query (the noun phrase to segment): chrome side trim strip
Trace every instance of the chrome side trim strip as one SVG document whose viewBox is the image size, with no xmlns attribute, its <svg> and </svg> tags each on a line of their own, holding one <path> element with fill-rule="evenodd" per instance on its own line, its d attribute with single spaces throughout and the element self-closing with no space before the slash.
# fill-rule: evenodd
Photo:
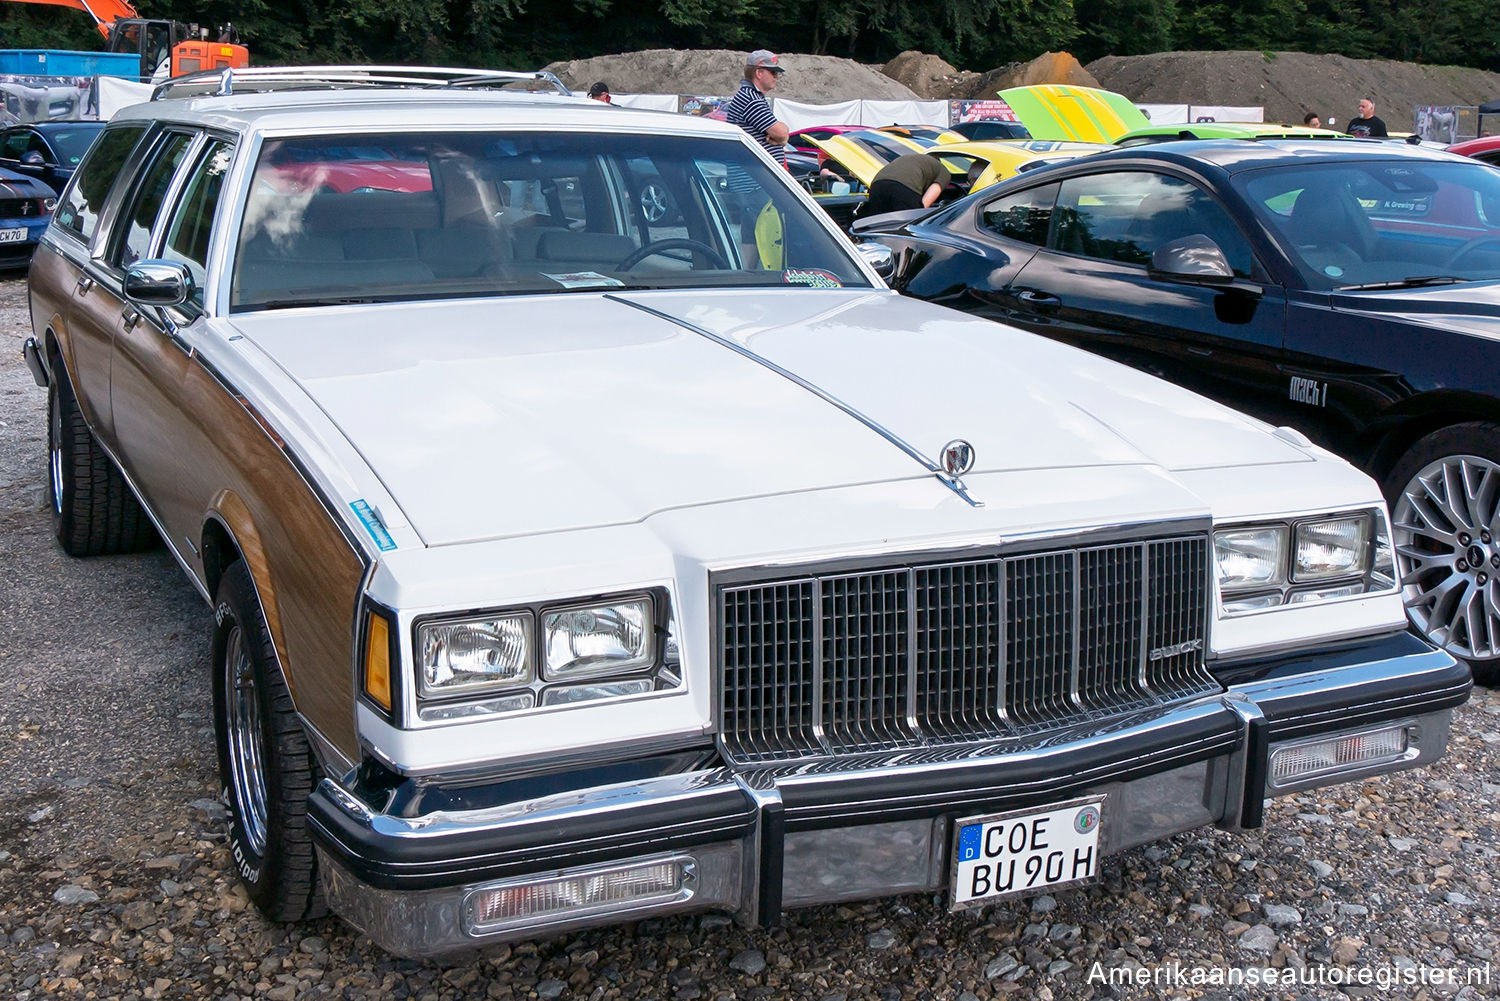
<svg viewBox="0 0 1500 1001">
<path fill-rule="evenodd" d="M 968 504 L 976 508 L 985 506 L 983 502 L 970 496 L 961 478 L 949 474 L 935 461 L 869 416 L 816 385 L 732 340 L 659 310 L 613 293 L 606 293 L 604 298 L 652 315 L 686 329 L 718 344 L 770 370 L 835 407 L 876 433 L 919 463 Z"/>
</svg>

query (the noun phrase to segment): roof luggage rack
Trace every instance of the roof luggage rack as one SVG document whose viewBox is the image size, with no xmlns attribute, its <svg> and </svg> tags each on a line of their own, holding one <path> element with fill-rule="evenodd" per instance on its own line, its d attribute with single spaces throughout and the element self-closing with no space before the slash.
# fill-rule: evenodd
<svg viewBox="0 0 1500 1001">
<path fill-rule="evenodd" d="M 334 65 L 328 66 L 227 68 L 190 74 L 168 80 L 154 88 L 151 100 L 288 90 L 380 88 L 497 88 L 525 84 L 534 91 L 539 84 L 562 96 L 571 96 L 571 92 L 555 74 L 546 71 L 520 72 L 470 68 Z"/>
</svg>

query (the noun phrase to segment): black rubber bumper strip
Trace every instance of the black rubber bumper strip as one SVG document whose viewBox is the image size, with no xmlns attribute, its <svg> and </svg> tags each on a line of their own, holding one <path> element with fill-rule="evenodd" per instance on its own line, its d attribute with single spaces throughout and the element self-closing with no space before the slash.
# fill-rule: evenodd
<svg viewBox="0 0 1500 1001">
<path fill-rule="evenodd" d="M 1256 693 L 1254 697 L 1268 723 L 1270 741 L 1275 742 L 1343 730 L 1450 709 L 1466 703 L 1473 687 L 1470 668 L 1411 634 L 1403 633 L 1335 653 L 1309 666 L 1321 670 L 1385 661 L 1402 665 L 1403 671 L 1360 684 L 1318 691 Z"/>
<path fill-rule="evenodd" d="M 648 802 L 627 808 L 569 815 L 563 823 L 557 815 L 518 816 L 508 822 L 489 827 L 395 835 L 377 831 L 350 814 L 318 789 L 310 798 L 308 816 L 315 841 L 357 879 L 379 889 L 409 891 L 428 890 L 672 851 L 743 838 L 752 830 L 756 807 L 740 788 L 731 782 L 665 802 Z"/>
</svg>

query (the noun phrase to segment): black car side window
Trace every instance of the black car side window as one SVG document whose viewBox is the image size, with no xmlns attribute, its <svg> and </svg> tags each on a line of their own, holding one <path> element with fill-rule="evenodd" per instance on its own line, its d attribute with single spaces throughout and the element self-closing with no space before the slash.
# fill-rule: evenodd
<svg viewBox="0 0 1500 1001">
<path fill-rule="evenodd" d="M 18 130 L 5 135 L 3 142 L 0 146 L 0 158 L 7 160 L 19 161 L 23 153 L 29 148 L 28 133 Z"/>
<path fill-rule="evenodd" d="M 223 185 L 233 154 L 233 147 L 227 143 L 214 141 L 208 144 L 185 187 L 182 198 L 170 221 L 161 258 L 186 265 L 195 285 L 188 302 L 200 312 L 202 308 L 210 236 Z"/>
<path fill-rule="evenodd" d="M 1073 177 L 1061 182 L 1054 222 L 1052 248 L 1058 251 L 1146 267 L 1157 249 L 1192 235 L 1206 235 L 1220 247 L 1237 277 L 1251 278 L 1255 264 L 1251 247 L 1230 217 L 1211 197 L 1191 183 L 1164 175 L 1139 170 Z"/>
<path fill-rule="evenodd" d="M 1003 238 L 1037 246 L 1045 246 L 1053 207 L 1058 195 L 1059 184 L 1051 183 L 1004 196 L 990 202 L 981 209 L 980 220 L 983 228 Z"/>
<path fill-rule="evenodd" d="M 118 254 L 113 256 L 122 269 L 143 258 L 150 256 L 151 235 L 157 218 L 161 211 L 170 183 L 193 140 L 193 136 L 183 133 L 168 133 L 162 140 L 127 207 L 115 227 L 118 232 Z"/>
<path fill-rule="evenodd" d="M 99 215 L 112 187 L 121 177 L 123 166 L 145 130 L 143 124 L 105 129 L 77 171 L 73 182 L 58 205 L 54 217 L 55 225 L 87 242 L 91 240 L 98 225 Z"/>
</svg>

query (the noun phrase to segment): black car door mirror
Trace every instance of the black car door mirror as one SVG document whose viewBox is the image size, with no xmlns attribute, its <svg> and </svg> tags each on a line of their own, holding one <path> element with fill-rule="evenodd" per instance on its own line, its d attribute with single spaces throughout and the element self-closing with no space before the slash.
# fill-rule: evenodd
<svg viewBox="0 0 1500 1001">
<path fill-rule="evenodd" d="M 29 150 L 22 155 L 20 163 L 28 166 L 41 167 L 46 166 L 46 161 L 44 156 L 39 152 L 35 150 Z"/>
<path fill-rule="evenodd" d="M 1201 234 L 1194 234 L 1165 244 L 1154 251 L 1148 270 L 1150 277 L 1164 280 L 1206 285 L 1233 284 L 1235 276 L 1224 253 L 1215 241 Z"/>
</svg>

